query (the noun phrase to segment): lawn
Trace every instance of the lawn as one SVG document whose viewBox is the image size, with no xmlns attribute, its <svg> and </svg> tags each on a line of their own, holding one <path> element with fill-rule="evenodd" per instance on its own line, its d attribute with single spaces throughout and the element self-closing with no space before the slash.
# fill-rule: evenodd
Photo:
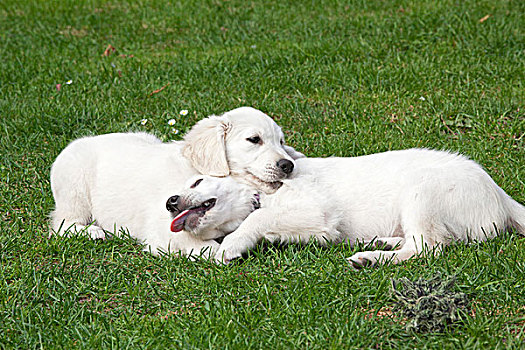
<svg viewBox="0 0 525 350">
<path fill-rule="evenodd" d="M 53 206 L 48 170 L 58 153 L 71 141 L 80 136 L 134 130 L 149 131 L 166 140 L 178 139 L 199 119 L 248 104 L 271 115 L 286 131 L 288 143 L 309 156 L 353 156 L 419 146 L 460 152 L 479 162 L 507 193 L 525 204 L 525 1 L 284 1 L 201 0 L 195 1 L 56 1 L 2 0 L 0 8 L 0 348 L 79 348 L 300 349 L 381 348 L 523 348 L 525 339 L 525 238 L 507 232 L 491 242 L 450 246 L 441 256 L 429 256 L 396 265 L 354 271 L 343 259 L 362 247 L 299 245 L 281 247 L 260 245 L 250 256 L 229 266 L 172 257 L 152 257 L 130 238 L 94 242 L 81 237 L 48 239 L 47 217 Z M 394 309 L 391 279 L 429 279 L 438 274 L 456 277 L 455 291 L 465 293 L 469 301 L 459 320 L 438 332 L 413 332 L 406 329 L 408 319 Z"/>
</svg>

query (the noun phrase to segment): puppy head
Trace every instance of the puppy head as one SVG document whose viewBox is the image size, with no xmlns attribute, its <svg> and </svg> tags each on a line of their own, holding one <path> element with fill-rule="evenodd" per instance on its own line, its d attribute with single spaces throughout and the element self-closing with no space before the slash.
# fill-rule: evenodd
<svg viewBox="0 0 525 350">
<path fill-rule="evenodd" d="M 185 188 L 182 192 L 169 198 L 166 203 L 167 210 L 171 212 L 173 217 L 171 228 L 174 232 L 185 230 L 204 240 L 221 237 L 235 230 L 252 211 L 258 208 L 258 196 L 255 190 L 237 182 L 231 177 L 220 178 L 202 175 L 193 177 L 186 183 Z"/>
<path fill-rule="evenodd" d="M 239 180 L 247 183 L 264 192 L 271 193 L 281 186 L 280 180 L 285 179 L 292 172 L 295 165 L 294 160 L 305 156 L 284 144 L 284 136 L 280 128 L 269 116 L 258 110 L 248 107 L 241 107 L 225 113 L 219 117 L 213 116 L 198 122 L 185 137 L 186 144 L 182 154 L 189 159 L 197 170 L 204 174 L 216 176 L 225 176 L 230 174 Z"/>
</svg>

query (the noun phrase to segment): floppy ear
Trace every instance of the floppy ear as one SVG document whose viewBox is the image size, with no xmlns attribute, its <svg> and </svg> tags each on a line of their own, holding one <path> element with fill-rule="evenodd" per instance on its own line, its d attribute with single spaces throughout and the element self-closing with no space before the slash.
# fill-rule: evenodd
<svg viewBox="0 0 525 350">
<path fill-rule="evenodd" d="M 286 153 L 294 160 L 301 158 L 305 158 L 305 155 L 300 152 L 296 151 L 293 147 L 285 145 L 283 145 L 283 147 Z"/>
<path fill-rule="evenodd" d="M 183 150 L 183 156 L 191 162 L 194 168 L 202 174 L 221 177 L 229 175 L 229 168 L 226 155 L 225 140 L 227 132 L 231 126 L 223 117 L 212 116 L 198 122 L 192 128 L 184 137 L 185 144 Z"/>
</svg>

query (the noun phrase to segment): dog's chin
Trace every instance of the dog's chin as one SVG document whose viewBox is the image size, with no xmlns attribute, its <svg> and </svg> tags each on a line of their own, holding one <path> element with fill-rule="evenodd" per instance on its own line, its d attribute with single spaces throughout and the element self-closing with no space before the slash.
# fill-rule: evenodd
<svg viewBox="0 0 525 350">
<path fill-rule="evenodd" d="M 245 180 L 252 186 L 257 189 L 267 194 L 273 194 L 281 187 L 283 183 L 279 180 L 271 181 L 266 181 L 258 177 L 247 170 L 246 175 L 247 176 L 241 177 Z"/>
<path fill-rule="evenodd" d="M 267 194 L 272 194 L 276 192 L 282 185 L 283 183 L 279 181 L 275 181 L 277 182 L 262 182 L 262 184 L 260 187 L 261 191 Z"/>
</svg>

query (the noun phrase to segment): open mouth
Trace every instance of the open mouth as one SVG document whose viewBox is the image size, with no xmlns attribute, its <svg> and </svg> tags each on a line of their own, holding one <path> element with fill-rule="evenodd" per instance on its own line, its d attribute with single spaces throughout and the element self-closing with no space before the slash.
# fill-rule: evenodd
<svg viewBox="0 0 525 350">
<path fill-rule="evenodd" d="M 201 205 L 191 207 L 179 213 L 173 220 L 171 224 L 171 232 L 178 232 L 183 230 L 186 222 L 188 218 L 193 217 L 199 218 L 204 216 L 206 212 L 215 206 L 217 199 L 215 198 L 211 198 L 200 204 Z"/>
</svg>

